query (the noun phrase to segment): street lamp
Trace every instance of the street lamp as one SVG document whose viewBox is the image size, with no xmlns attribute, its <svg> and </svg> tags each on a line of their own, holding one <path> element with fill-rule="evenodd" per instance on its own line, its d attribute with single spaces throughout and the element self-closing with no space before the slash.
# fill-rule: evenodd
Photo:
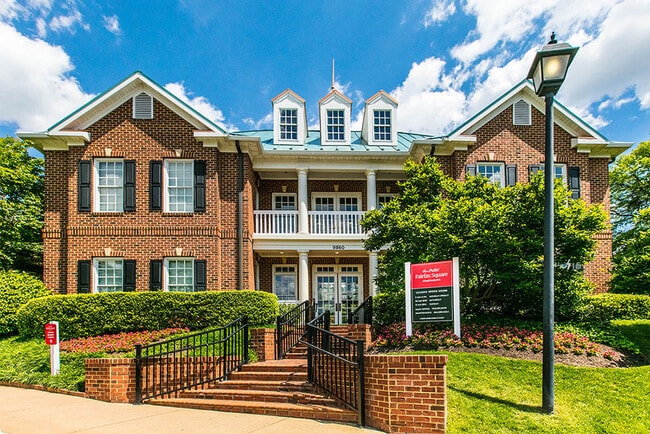
<svg viewBox="0 0 650 434">
<path fill-rule="evenodd" d="M 558 44 L 553 32 L 550 41 L 538 51 L 526 78 L 532 79 L 536 95 L 545 97 L 545 153 L 544 176 L 544 258 L 543 285 L 543 379 L 542 408 L 545 413 L 554 413 L 554 148 L 553 133 L 554 135 L 553 106 L 554 97 L 565 79 L 568 68 L 579 48 L 564 43 Z"/>
</svg>

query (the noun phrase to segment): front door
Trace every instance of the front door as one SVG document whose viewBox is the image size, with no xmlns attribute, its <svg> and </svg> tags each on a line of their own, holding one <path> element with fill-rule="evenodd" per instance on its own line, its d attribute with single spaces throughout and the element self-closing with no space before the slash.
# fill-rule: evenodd
<svg viewBox="0 0 650 434">
<path fill-rule="evenodd" d="M 317 306 L 317 314 L 321 314 L 328 309 L 332 315 L 331 318 L 334 324 L 347 324 L 348 316 L 359 304 L 360 294 L 362 290 L 360 266 L 317 266 L 315 274 L 314 298 Z"/>
</svg>

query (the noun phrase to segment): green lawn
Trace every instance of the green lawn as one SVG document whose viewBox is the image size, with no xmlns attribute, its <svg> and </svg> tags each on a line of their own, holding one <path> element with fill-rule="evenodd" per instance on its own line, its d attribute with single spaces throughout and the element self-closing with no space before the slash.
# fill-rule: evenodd
<svg viewBox="0 0 650 434">
<path fill-rule="evenodd" d="M 630 320 L 617 320 L 612 322 L 612 325 L 626 337 L 635 343 L 639 348 L 641 353 L 650 358 L 650 320 L 638 320 L 634 321 Z"/>
<path fill-rule="evenodd" d="M 535 432 L 540 433 L 650 433 L 650 366 L 623 369 L 611 368 L 581 368 L 559 365 L 555 366 L 555 412 L 552 416 L 541 413 L 542 367 L 540 362 L 506 359 L 493 356 L 465 353 L 450 353 L 448 364 L 448 432 L 507 433 Z"/>
</svg>

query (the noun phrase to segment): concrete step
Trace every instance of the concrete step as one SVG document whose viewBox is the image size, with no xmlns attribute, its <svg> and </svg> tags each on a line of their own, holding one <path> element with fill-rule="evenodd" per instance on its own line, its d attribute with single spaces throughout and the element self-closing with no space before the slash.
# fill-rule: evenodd
<svg viewBox="0 0 650 434">
<path fill-rule="evenodd" d="M 224 382 L 218 383 L 211 385 L 211 389 L 230 389 L 253 390 L 282 391 L 294 391 L 311 392 L 315 391 L 314 385 L 305 381 L 273 381 L 229 380 Z"/>
<path fill-rule="evenodd" d="M 314 393 L 307 393 L 299 390 L 289 391 L 265 390 L 254 390 L 232 389 L 222 388 L 224 389 L 215 389 L 184 391 L 179 394 L 179 398 L 208 399 L 246 401 L 265 402 L 288 403 L 338 407 L 336 400 Z"/>
<path fill-rule="evenodd" d="M 149 404 L 176 407 L 255 414 L 311 419 L 349 423 L 357 423 L 357 414 L 350 410 L 332 406 L 269 402 L 246 401 L 213 399 L 181 398 L 157 398 L 146 401 Z"/>
<path fill-rule="evenodd" d="M 307 374 L 306 370 L 302 372 L 284 372 L 260 371 L 262 372 L 254 371 L 240 371 L 231 373 L 228 380 L 251 381 L 307 381 Z"/>
</svg>

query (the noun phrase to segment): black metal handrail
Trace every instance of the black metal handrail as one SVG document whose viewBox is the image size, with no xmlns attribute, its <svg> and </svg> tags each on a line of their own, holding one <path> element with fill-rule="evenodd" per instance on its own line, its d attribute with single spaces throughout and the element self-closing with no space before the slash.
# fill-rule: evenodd
<svg viewBox="0 0 650 434">
<path fill-rule="evenodd" d="M 284 314 L 277 317 L 276 324 L 276 359 L 282 359 L 290 350 L 296 346 L 305 335 L 306 331 L 306 325 L 312 318 L 314 309 L 308 301 L 304 301 Z"/>
<path fill-rule="evenodd" d="M 249 332 L 248 319 L 244 316 L 222 327 L 150 344 L 145 346 L 136 345 L 136 402 L 140 404 L 143 400 L 159 396 L 168 397 L 176 396 L 178 392 L 225 379 L 231 373 L 249 361 Z"/>
<path fill-rule="evenodd" d="M 308 380 L 334 397 L 348 407 L 357 412 L 359 425 L 365 426 L 364 359 L 365 341 L 354 341 L 335 334 L 329 331 L 329 324 L 330 312 L 326 311 L 309 323 L 307 325 L 308 367 Z"/>
<path fill-rule="evenodd" d="M 368 324 L 372 325 L 373 307 L 372 296 L 370 296 L 353 311 L 348 313 L 348 324 Z"/>
</svg>

